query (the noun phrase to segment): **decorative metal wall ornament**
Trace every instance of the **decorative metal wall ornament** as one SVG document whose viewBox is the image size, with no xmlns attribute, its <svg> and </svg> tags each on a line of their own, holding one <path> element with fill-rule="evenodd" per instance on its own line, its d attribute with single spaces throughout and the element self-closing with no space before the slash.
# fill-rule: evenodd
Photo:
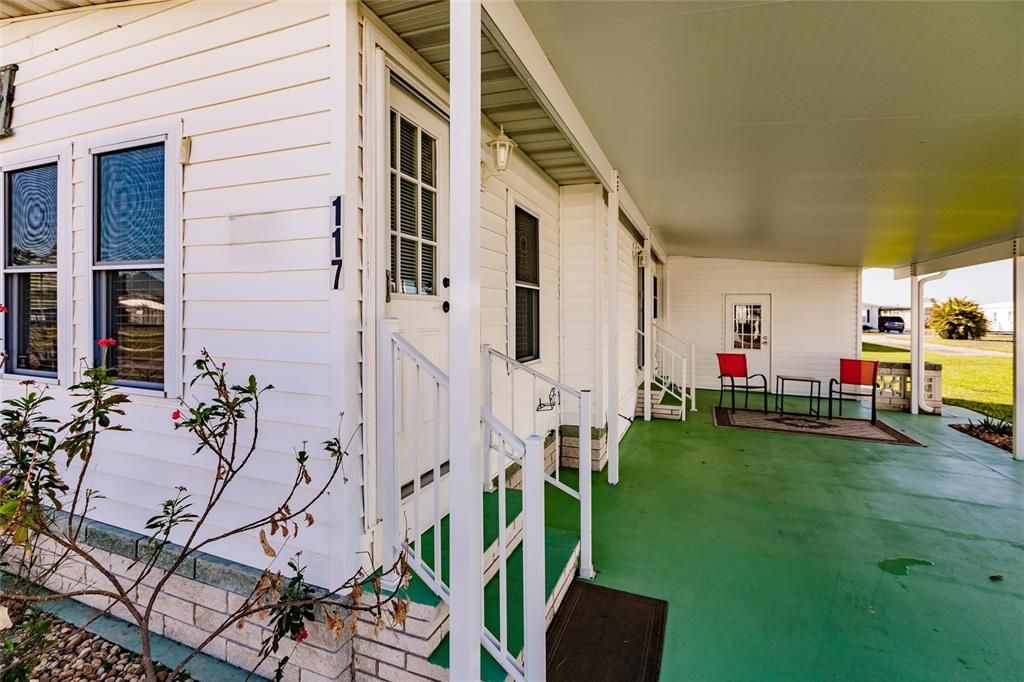
<svg viewBox="0 0 1024 682">
<path fill-rule="evenodd" d="M 545 411 L 552 411 L 560 403 L 558 388 L 552 387 L 549 393 L 548 402 L 543 402 L 539 397 L 536 411 L 540 412 Z"/>
<path fill-rule="evenodd" d="M 14 85 L 15 75 L 18 69 L 18 65 L 12 63 L 0 67 L 0 138 L 11 136 L 13 132 L 11 125 L 13 110 L 13 105 L 15 89 Z"/>
</svg>

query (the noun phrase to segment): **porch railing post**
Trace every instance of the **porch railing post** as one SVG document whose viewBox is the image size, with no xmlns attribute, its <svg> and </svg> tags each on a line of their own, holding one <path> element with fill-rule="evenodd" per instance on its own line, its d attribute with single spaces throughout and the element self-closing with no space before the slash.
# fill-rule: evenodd
<svg viewBox="0 0 1024 682">
<path fill-rule="evenodd" d="M 524 512 L 523 535 L 524 556 L 523 560 L 524 580 L 524 656 L 525 678 L 531 682 L 543 682 L 546 674 L 546 608 L 544 526 L 544 439 L 536 434 L 527 438 L 523 467 L 523 500 Z"/>
<path fill-rule="evenodd" d="M 578 439 L 579 455 L 579 483 L 581 526 L 580 576 L 585 579 L 593 579 L 595 574 L 593 566 L 592 525 L 592 398 L 590 390 L 582 390 L 580 397 L 580 410 Z"/>
<path fill-rule="evenodd" d="M 386 571 L 397 560 L 401 538 L 399 529 L 400 509 L 400 494 L 398 488 L 398 472 L 396 432 L 397 420 L 396 412 L 399 396 L 396 383 L 401 377 L 395 373 L 395 349 L 392 336 L 399 331 L 397 318 L 387 317 L 380 320 L 378 331 L 378 356 L 379 386 L 377 399 L 378 403 L 379 445 L 378 454 L 378 478 L 380 488 L 378 492 L 383 538 L 382 565 Z"/>
<path fill-rule="evenodd" d="M 696 402 L 696 359 L 695 355 L 696 351 L 696 345 L 692 342 L 689 347 L 689 373 L 690 403 L 690 411 L 697 411 Z M 685 393 L 683 398 L 684 404 L 686 398 Z"/>
<path fill-rule="evenodd" d="M 490 353 L 490 344 L 483 345 L 482 356 L 483 388 L 482 402 L 485 414 L 493 414 L 493 393 L 492 360 Z M 483 477 L 482 486 L 485 493 L 493 490 L 491 467 L 491 457 L 492 433 L 490 428 L 484 428 L 482 448 L 483 458 Z M 501 466 L 502 462 L 498 462 L 498 466 Z"/>
</svg>

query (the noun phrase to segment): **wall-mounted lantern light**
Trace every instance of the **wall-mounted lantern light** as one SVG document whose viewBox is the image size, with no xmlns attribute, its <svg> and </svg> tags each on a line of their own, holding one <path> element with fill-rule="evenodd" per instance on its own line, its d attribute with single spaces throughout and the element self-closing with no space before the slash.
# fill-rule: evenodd
<svg viewBox="0 0 1024 682">
<path fill-rule="evenodd" d="M 505 172 L 508 168 L 510 162 L 512 151 L 517 146 L 515 142 L 504 133 L 502 125 L 498 135 L 490 140 L 487 144 L 492 153 L 495 167 L 497 173 Z"/>
</svg>

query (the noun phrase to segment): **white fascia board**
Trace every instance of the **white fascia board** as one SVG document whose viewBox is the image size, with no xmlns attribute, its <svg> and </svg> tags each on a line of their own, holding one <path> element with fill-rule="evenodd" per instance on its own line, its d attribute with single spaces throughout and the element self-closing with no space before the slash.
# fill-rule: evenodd
<svg viewBox="0 0 1024 682">
<path fill-rule="evenodd" d="M 540 104 L 568 138 L 570 142 L 607 190 L 612 187 L 614 168 L 587 124 L 543 50 L 515 2 L 507 0 L 482 0 L 483 22 L 491 38 L 519 76 L 538 99 Z M 619 207 L 635 225 L 646 225 L 647 221 L 620 179 L 619 184 Z"/>
<path fill-rule="evenodd" d="M 931 259 L 894 269 L 894 279 L 906 279 L 913 274 L 924 275 L 1008 259 L 1013 256 L 1013 239 L 969 250 Z"/>
</svg>

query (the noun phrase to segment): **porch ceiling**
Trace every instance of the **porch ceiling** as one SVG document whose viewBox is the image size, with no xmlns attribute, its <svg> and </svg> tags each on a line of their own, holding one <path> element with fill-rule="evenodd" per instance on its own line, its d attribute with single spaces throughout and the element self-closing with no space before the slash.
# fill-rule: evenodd
<svg viewBox="0 0 1024 682">
<path fill-rule="evenodd" d="M 1011 2 L 965 3 L 671 2 L 519 0 L 519 7 L 584 117 L 671 254 L 894 267 L 1024 235 L 1024 4 Z"/>
<path fill-rule="evenodd" d="M 520 149 L 559 184 L 575 184 L 594 181 L 594 175 L 528 88 L 486 35 L 481 39 L 481 87 L 482 111 L 496 126 L 503 125 L 506 133 L 518 144 Z M 435 0 L 366 0 L 367 7 L 444 77 L 449 77 L 449 3 Z"/>
</svg>

